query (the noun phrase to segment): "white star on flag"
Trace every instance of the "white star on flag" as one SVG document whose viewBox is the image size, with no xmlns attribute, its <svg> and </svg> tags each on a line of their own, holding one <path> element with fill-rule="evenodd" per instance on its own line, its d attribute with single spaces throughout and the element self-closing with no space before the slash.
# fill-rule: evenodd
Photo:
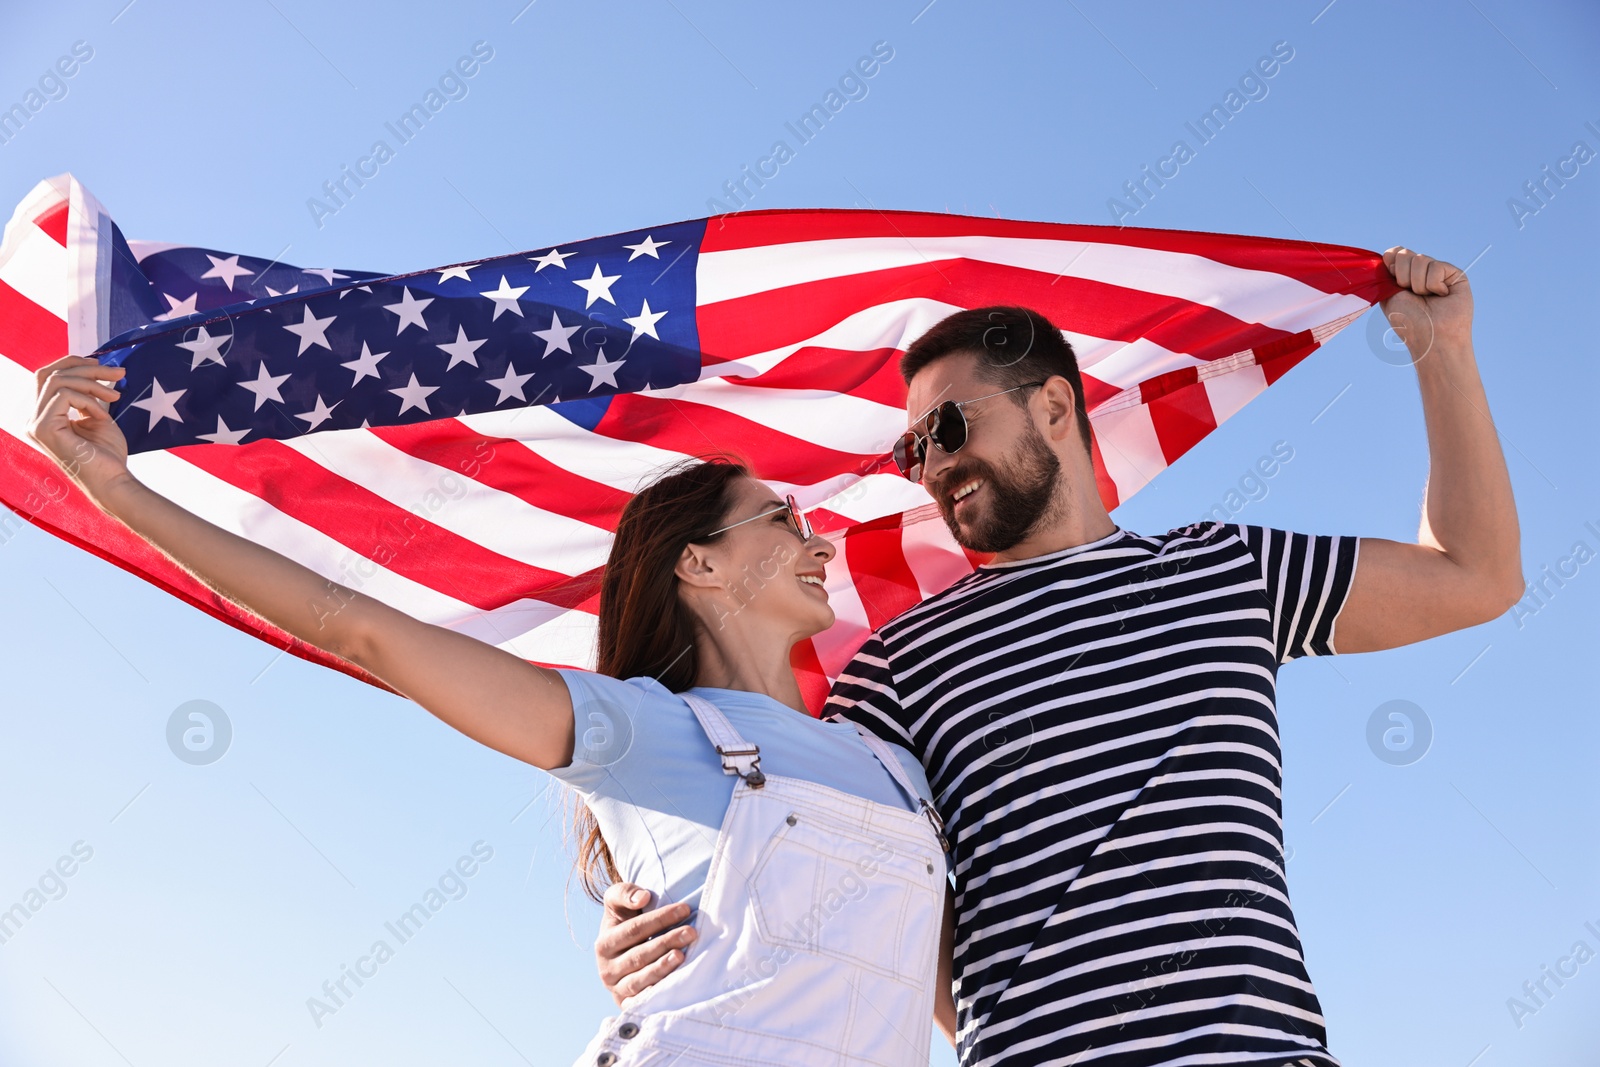
<svg viewBox="0 0 1600 1067">
<path fill-rule="evenodd" d="M 468 339 L 463 326 L 458 325 L 458 331 L 456 340 L 449 343 L 438 344 L 437 347 L 452 357 L 446 369 L 451 369 L 460 362 L 470 363 L 474 367 L 478 366 L 475 356 L 475 351 L 487 342 L 487 338 L 474 341 Z"/>
<path fill-rule="evenodd" d="M 496 405 L 503 402 L 513 395 L 520 401 L 526 403 L 523 386 L 534 374 L 517 374 L 513 365 L 509 360 L 504 376 L 498 379 L 486 379 L 486 384 L 495 386 L 499 391 L 499 396 L 496 401 Z"/>
<path fill-rule="evenodd" d="M 329 325 L 335 321 L 336 315 L 325 318 L 318 318 L 314 316 L 309 305 L 303 305 L 303 321 L 298 324 L 285 324 L 283 328 L 297 335 L 301 341 L 296 356 L 303 355 L 312 345 L 319 345 L 331 351 L 331 347 L 326 337 L 326 331 Z"/>
<path fill-rule="evenodd" d="M 352 383 L 352 387 L 366 376 L 370 376 L 381 380 L 377 370 L 377 364 L 390 352 L 371 353 L 368 346 L 367 342 L 363 341 L 361 355 L 356 361 L 341 363 L 342 367 L 353 370 L 356 376 Z"/>
<path fill-rule="evenodd" d="M 168 311 L 154 317 L 154 321 L 165 321 L 185 317 L 196 313 L 197 292 L 186 299 L 181 301 L 169 294 L 162 294 L 170 306 Z"/>
<path fill-rule="evenodd" d="M 658 249 L 674 242 L 669 241 L 655 242 L 652 235 L 648 235 L 644 241 L 638 244 L 622 246 L 633 251 L 628 260 L 629 263 L 643 254 L 659 260 Z"/>
<path fill-rule="evenodd" d="M 597 362 L 589 366 L 583 366 L 579 368 L 592 376 L 592 383 L 588 391 L 596 390 L 602 382 L 614 388 L 620 388 L 616 379 L 617 370 L 627 362 L 624 358 L 613 362 L 607 362 L 602 346 L 597 352 Z"/>
<path fill-rule="evenodd" d="M 293 294 L 298 292 L 298 282 L 287 290 L 280 292 L 269 286 L 264 286 L 269 296 L 276 297 Z"/>
<path fill-rule="evenodd" d="M 383 305 L 385 309 L 397 314 L 399 321 L 397 328 L 397 335 L 410 325 L 415 325 L 427 332 L 428 328 L 423 316 L 424 310 L 433 302 L 433 298 L 419 299 L 414 298 L 407 287 L 403 287 L 401 302 L 389 305 Z"/>
<path fill-rule="evenodd" d="M 256 273 L 238 265 L 239 255 L 235 255 L 223 258 L 205 253 L 207 259 L 211 262 L 212 268 L 200 276 L 202 280 L 215 277 L 223 279 L 228 289 L 232 291 L 234 280 L 240 276 L 252 275 Z"/>
<path fill-rule="evenodd" d="M 657 340 L 660 340 L 655 328 L 656 323 L 669 312 L 652 312 L 646 298 L 639 314 L 633 317 L 624 317 L 622 321 L 634 328 L 630 344 L 642 334 L 646 334 Z"/>
<path fill-rule="evenodd" d="M 323 422 L 331 418 L 332 408 L 326 406 L 319 394 L 316 394 L 316 406 L 311 412 L 295 414 L 296 418 L 308 420 L 307 432 L 314 430 Z M 339 401 L 335 403 L 334 407 L 338 406 Z"/>
<path fill-rule="evenodd" d="M 263 403 L 269 399 L 280 403 L 284 401 L 278 387 L 292 376 L 290 375 L 272 376 L 268 374 L 264 359 L 258 367 L 258 377 L 253 381 L 241 381 L 237 384 L 255 394 L 254 410 L 259 410 Z"/>
<path fill-rule="evenodd" d="M 232 339 L 232 334 L 210 335 L 206 326 L 199 326 L 197 339 L 177 342 L 178 346 L 193 352 L 191 370 L 197 369 L 203 362 L 210 361 L 225 366 L 225 360 L 219 349 L 223 343 Z"/>
<path fill-rule="evenodd" d="M 506 276 L 502 275 L 499 287 L 495 290 L 481 292 L 480 295 L 494 301 L 495 306 L 491 321 L 497 320 L 502 312 L 510 311 L 522 317 L 523 313 L 517 301 L 528 290 L 529 286 L 515 287 L 509 286 Z"/>
<path fill-rule="evenodd" d="M 188 390 L 182 389 L 171 391 L 164 390 L 158 380 L 152 379 L 152 396 L 132 402 L 130 406 L 145 409 L 150 413 L 149 429 L 153 429 L 162 418 L 169 418 L 181 424 L 183 420 L 176 411 L 176 401 Z"/>
<path fill-rule="evenodd" d="M 565 259 L 571 257 L 575 253 L 562 253 L 557 249 L 553 249 L 541 257 L 529 257 L 530 261 L 537 264 L 535 271 L 536 275 L 546 266 L 554 266 L 565 269 Z"/>
<path fill-rule="evenodd" d="M 325 284 L 331 286 L 335 279 L 347 279 L 349 275 L 334 271 L 330 268 L 302 268 L 302 272 L 312 275 L 324 278 Z"/>
<path fill-rule="evenodd" d="M 228 427 L 222 417 L 218 415 L 217 420 L 218 428 L 216 433 L 197 435 L 198 439 L 220 444 L 237 445 L 251 432 L 249 428 L 234 430 Z"/>
<path fill-rule="evenodd" d="M 436 284 L 440 284 L 453 277 L 469 281 L 472 281 L 468 272 L 480 264 L 472 264 L 452 266 L 436 271 L 440 276 Z"/>
<path fill-rule="evenodd" d="M 547 330 L 538 330 L 532 331 L 534 335 L 545 341 L 547 347 L 544 355 L 547 356 L 555 351 L 564 351 L 573 355 L 569 340 L 572 334 L 579 331 L 580 326 L 563 326 L 557 314 L 553 312 L 551 327 Z"/>
<path fill-rule="evenodd" d="M 610 287 L 620 276 L 606 276 L 602 274 L 600 267 L 596 263 L 592 276 L 588 279 L 574 279 L 572 283 L 584 289 L 587 295 L 585 310 L 598 299 L 602 299 L 609 303 L 616 305 L 610 293 Z"/>
<path fill-rule="evenodd" d="M 401 398 L 403 402 L 398 414 L 404 414 L 408 409 L 415 407 L 428 414 L 432 414 L 427 402 L 427 398 L 432 392 L 437 391 L 439 387 L 430 387 L 419 385 L 414 372 L 410 376 L 408 386 L 387 390 Z"/>
</svg>

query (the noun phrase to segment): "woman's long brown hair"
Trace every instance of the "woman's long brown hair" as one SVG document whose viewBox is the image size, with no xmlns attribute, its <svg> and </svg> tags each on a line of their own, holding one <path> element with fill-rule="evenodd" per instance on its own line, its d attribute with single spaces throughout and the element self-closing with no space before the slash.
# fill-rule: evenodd
<svg viewBox="0 0 1600 1067">
<path fill-rule="evenodd" d="M 631 498 L 623 510 L 603 573 L 598 616 L 598 673 L 615 678 L 653 677 L 675 694 L 695 686 L 698 677 L 697 624 L 693 614 L 679 597 L 675 565 L 688 544 L 713 541 L 731 505 L 735 480 L 749 475 L 747 467 L 734 459 L 718 456 L 679 464 Z M 592 812 L 580 801 L 574 809 L 572 831 L 579 844 L 575 868 L 586 895 L 600 902 L 605 886 L 622 879 Z"/>
</svg>

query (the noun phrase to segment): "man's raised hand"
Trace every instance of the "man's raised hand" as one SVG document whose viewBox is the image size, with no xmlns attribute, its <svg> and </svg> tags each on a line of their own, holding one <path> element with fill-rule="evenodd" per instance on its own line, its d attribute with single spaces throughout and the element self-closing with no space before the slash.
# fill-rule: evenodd
<svg viewBox="0 0 1600 1067">
<path fill-rule="evenodd" d="M 601 927 L 595 943 L 597 969 L 603 983 L 618 1004 L 654 985 L 681 963 L 688 945 L 695 939 L 695 931 L 689 926 L 669 929 L 689 918 L 689 905 L 679 903 L 648 911 L 643 910 L 651 898 L 650 892 L 632 883 L 620 882 L 608 887 L 604 894 Z"/>
<path fill-rule="evenodd" d="M 1381 302 L 1381 307 L 1392 328 L 1407 346 L 1414 364 L 1439 343 L 1454 345 L 1470 343 L 1473 300 L 1466 274 L 1458 267 L 1396 245 L 1383 252 L 1383 261 L 1402 290 Z"/>
</svg>

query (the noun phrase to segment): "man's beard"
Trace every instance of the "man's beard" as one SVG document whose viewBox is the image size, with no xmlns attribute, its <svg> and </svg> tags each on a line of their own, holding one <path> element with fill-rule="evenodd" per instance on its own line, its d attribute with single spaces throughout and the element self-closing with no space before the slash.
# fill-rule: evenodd
<svg viewBox="0 0 1600 1067">
<path fill-rule="evenodd" d="M 1035 430 L 1022 438 L 1016 455 L 1007 458 L 1007 477 L 980 459 L 957 464 L 942 481 L 937 500 L 942 516 L 953 537 L 966 548 L 979 552 L 992 553 L 1009 550 L 1027 537 L 1051 512 L 1061 468 L 1060 460 Z M 983 516 L 963 527 L 955 517 L 943 487 L 959 486 L 974 478 L 982 478 L 989 492 Z"/>
</svg>

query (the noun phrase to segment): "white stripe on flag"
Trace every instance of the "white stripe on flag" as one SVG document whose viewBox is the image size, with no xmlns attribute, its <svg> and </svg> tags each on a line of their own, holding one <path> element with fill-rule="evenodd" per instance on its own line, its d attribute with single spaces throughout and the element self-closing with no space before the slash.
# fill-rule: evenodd
<svg viewBox="0 0 1600 1067">
<path fill-rule="evenodd" d="M 642 391 L 637 395 L 697 403 L 725 411 L 814 445 L 864 456 L 877 456 L 886 453 L 904 428 L 905 415 L 901 409 L 847 394 L 818 390 L 789 389 L 742 385 L 714 378 L 665 389 Z M 683 417 L 693 423 L 693 412 L 683 411 Z"/>
<path fill-rule="evenodd" d="M 743 356 L 735 361 L 711 364 L 702 371 L 702 377 L 753 377 L 773 369 L 800 349 L 814 347 L 863 352 L 886 348 L 903 351 L 940 320 L 964 308 L 928 298 L 909 298 L 880 303 L 851 314 L 819 333 L 805 339 L 763 352 Z M 727 355 L 722 353 L 710 353 L 714 356 Z"/>
<path fill-rule="evenodd" d="M 283 512 L 266 501 L 208 473 L 168 452 L 154 451 L 129 456 L 129 470 L 146 486 L 213 524 L 288 557 L 324 577 L 368 595 L 420 619 L 446 625 L 479 613 L 476 607 L 385 568 L 310 525 Z"/>
<path fill-rule="evenodd" d="M 449 627 L 454 630 L 496 645 L 524 659 L 593 670 L 597 656 L 598 640 L 597 616 L 579 609 L 563 610 L 538 601 L 526 599 Z"/>
<path fill-rule="evenodd" d="M 1044 239 L 965 235 L 947 236 L 838 238 L 700 253 L 697 272 L 700 305 L 706 305 L 807 282 L 950 259 L 978 261 L 1089 280 L 1172 297 L 1215 308 L 1246 322 L 1257 322 L 1294 332 L 1311 326 L 1304 311 L 1308 305 L 1318 309 L 1308 317 L 1322 322 L 1367 306 L 1360 297 L 1325 293 L 1286 275 L 1227 265 L 1193 254 L 1130 246 Z M 1301 314 L 1285 313 L 1299 307 Z"/>
<path fill-rule="evenodd" d="M 965 308 L 930 299 L 913 298 L 882 303 L 851 315 L 816 335 L 779 347 L 726 362 L 709 364 L 702 370 L 702 379 L 757 376 L 773 370 L 797 352 L 812 347 L 864 352 L 890 347 L 902 352 L 942 319 Z M 1072 346 L 1080 369 L 1119 389 L 1129 388 L 1155 375 L 1173 370 L 1206 365 L 1207 361 L 1185 353 L 1174 352 L 1146 337 L 1126 342 L 1062 328 L 1062 335 Z"/>
<path fill-rule="evenodd" d="M 37 384 L 33 373 L 0 353 L 0 429 L 8 433 L 43 454 L 44 450 L 28 436 L 27 431 L 32 422 L 36 405 Z"/>
<path fill-rule="evenodd" d="M 924 488 L 905 479 L 897 473 L 880 473 L 861 477 L 849 476 L 849 483 L 833 494 L 808 505 L 798 492 L 796 501 L 804 507 L 822 507 L 858 522 L 862 522 L 924 506 L 930 503 L 930 497 Z"/>
<path fill-rule="evenodd" d="M 184 248 L 191 247 L 180 244 L 128 239 L 127 244 L 135 259 L 141 263 L 146 258 L 157 253 L 176 248 Z"/>
<path fill-rule="evenodd" d="M 0 280 L 55 317 L 65 320 L 69 303 L 67 249 L 36 226 L 28 224 L 18 228 L 7 258 L 0 262 Z"/>
<path fill-rule="evenodd" d="M 1156 375 L 1186 368 L 1206 366 L 1208 361 L 1188 354 L 1174 352 L 1147 338 L 1142 337 L 1128 343 L 1062 331 L 1072 344 L 1081 371 L 1120 390 L 1130 388 Z"/>
<path fill-rule="evenodd" d="M 458 420 L 483 436 L 513 440 L 553 465 L 577 476 L 631 494 L 666 469 L 690 457 L 684 454 L 644 444 L 614 439 L 588 431 L 545 406 L 531 407 L 460 415 Z"/>
<path fill-rule="evenodd" d="M 1256 363 L 1222 375 L 1201 379 L 1216 422 L 1219 426 L 1268 387 L 1263 368 Z"/>
<path fill-rule="evenodd" d="M 413 456 L 364 429 L 329 431 L 282 442 L 335 475 L 385 498 L 391 504 L 513 560 L 573 577 L 603 564 L 609 551 L 610 532 L 565 515 L 536 507 L 514 495 L 485 485 L 461 473 Z"/>
<path fill-rule="evenodd" d="M 693 457 L 647 444 L 615 439 L 587 431 L 544 406 L 459 416 L 460 421 L 486 437 L 510 438 L 546 460 L 578 476 L 632 495 L 668 468 Z M 864 490 L 855 509 L 837 508 L 828 501 L 837 496 L 848 496 L 860 478 L 859 472 L 846 472 L 820 482 L 801 484 L 775 480 L 767 482 L 778 495 L 793 493 L 803 508 L 826 506 L 859 521 L 902 510 L 902 506 L 885 496 L 879 511 L 880 488 Z M 896 475 L 889 477 L 921 493 Z M 924 493 L 918 504 L 928 502 Z"/>
<path fill-rule="evenodd" d="M 837 554 L 826 566 L 825 587 L 829 596 L 829 603 L 835 614 L 834 626 L 812 638 L 813 646 L 824 674 L 831 678 L 836 677 L 853 656 L 870 629 L 867 613 L 853 580 L 848 560 L 849 544 L 842 538 L 835 542 Z"/>
<path fill-rule="evenodd" d="M 960 578 L 971 572 L 971 565 L 937 512 L 928 512 L 905 526 L 902 535 L 902 546 L 908 565 L 917 579 L 923 600 L 943 590 Z"/>
<path fill-rule="evenodd" d="M 129 467 L 143 484 L 208 521 L 292 559 L 325 578 L 372 597 L 419 620 L 441 626 L 511 650 L 525 658 L 577 665 L 588 664 L 594 653 L 593 616 L 526 598 L 487 612 L 381 566 L 316 529 L 165 451 L 131 455 Z M 338 605 L 338 598 L 330 598 L 330 611 Z"/>
<path fill-rule="evenodd" d="M 1119 500 L 1125 501 L 1167 466 L 1152 420 L 1149 407 L 1141 404 L 1091 419 L 1093 431 L 1099 444 L 1105 469 L 1117 488 Z"/>
</svg>

